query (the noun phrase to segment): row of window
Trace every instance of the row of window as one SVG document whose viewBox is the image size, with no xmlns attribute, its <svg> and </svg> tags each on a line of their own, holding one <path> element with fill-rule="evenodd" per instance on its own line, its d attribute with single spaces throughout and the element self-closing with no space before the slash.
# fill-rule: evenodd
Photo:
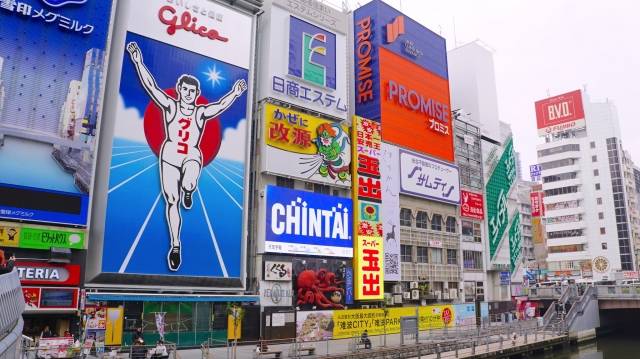
<svg viewBox="0 0 640 359">
<path fill-rule="evenodd" d="M 477 243 L 481 243 L 481 223 L 463 220 L 461 222 L 461 232 L 463 241 L 472 241 Z"/>
<path fill-rule="evenodd" d="M 441 248 L 430 248 L 422 246 L 416 246 L 416 263 L 448 264 L 454 265 L 457 264 L 457 250 L 453 249 L 446 249 L 446 263 L 444 261 L 443 255 L 445 250 Z M 413 262 L 413 246 L 409 245 L 401 245 L 401 261 L 407 263 Z"/>
<path fill-rule="evenodd" d="M 565 186 L 567 187 L 563 187 L 546 190 L 544 192 L 545 197 L 549 197 L 559 195 L 574 193 L 578 193 L 578 186 Z"/>
<path fill-rule="evenodd" d="M 571 201 L 567 201 L 550 204 L 546 204 L 545 207 L 547 211 L 564 209 L 571 208 L 576 208 L 580 206 L 581 202 L 577 200 L 573 200 Z"/>
<path fill-rule="evenodd" d="M 483 261 L 482 256 L 482 252 L 477 251 L 463 250 L 463 265 L 465 269 L 482 270 L 482 263 Z"/>
<path fill-rule="evenodd" d="M 577 178 L 577 173 L 575 172 L 568 172 L 570 173 L 566 173 L 555 175 L 547 176 L 543 177 L 543 183 L 550 183 L 564 180 L 568 180 Z"/>
<path fill-rule="evenodd" d="M 580 252 L 585 251 L 587 248 L 586 244 L 574 244 L 572 245 L 550 246 L 548 249 L 549 253 L 563 253 Z"/>
<path fill-rule="evenodd" d="M 432 214 L 431 218 L 429 218 L 427 212 L 418 210 L 415 217 L 415 228 L 430 229 L 436 231 L 442 231 L 443 223 L 446 233 L 457 233 L 456 218 L 449 215 L 444 222 L 441 214 Z M 407 208 L 401 208 L 400 215 L 400 225 L 406 227 L 413 227 L 413 219 L 412 210 Z"/>
<path fill-rule="evenodd" d="M 568 159 L 564 159 L 543 163 L 541 163 L 542 170 L 547 170 L 551 169 L 556 168 L 573 165 L 576 163 L 576 160 L 571 158 L 566 158 Z"/>
<path fill-rule="evenodd" d="M 564 145 L 555 147 L 543 150 L 539 150 L 538 153 L 538 157 L 542 157 L 566 152 L 571 151 L 580 151 L 580 147 L 579 144 L 566 144 Z"/>
</svg>

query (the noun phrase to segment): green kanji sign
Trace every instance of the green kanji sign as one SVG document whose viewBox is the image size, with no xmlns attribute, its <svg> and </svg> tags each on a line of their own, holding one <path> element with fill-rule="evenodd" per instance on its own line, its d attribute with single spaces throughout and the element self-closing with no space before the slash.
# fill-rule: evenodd
<svg viewBox="0 0 640 359">
<path fill-rule="evenodd" d="M 510 267 L 512 272 L 516 270 L 516 264 L 519 259 L 521 254 L 522 242 L 520 222 L 520 213 L 516 212 L 511 222 L 511 225 L 509 231 L 509 241 L 510 263 Z"/>
<path fill-rule="evenodd" d="M 516 164 L 513 149 L 513 142 L 510 137 L 505 144 L 503 152 L 494 169 L 486 185 L 487 211 L 488 216 L 490 259 L 494 258 L 508 224 L 508 210 L 507 205 L 509 192 L 516 178 Z"/>
</svg>

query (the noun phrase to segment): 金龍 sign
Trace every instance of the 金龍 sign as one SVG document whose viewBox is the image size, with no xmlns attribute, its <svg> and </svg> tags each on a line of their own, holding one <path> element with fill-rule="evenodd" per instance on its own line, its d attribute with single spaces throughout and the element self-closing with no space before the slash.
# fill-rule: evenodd
<svg viewBox="0 0 640 359">
<path fill-rule="evenodd" d="M 354 247 L 355 300 L 382 299 L 384 294 L 384 254 L 383 229 L 381 212 L 382 184 L 380 169 L 381 143 L 380 123 L 354 116 L 353 151 L 356 157 L 356 165 L 354 169 L 353 192 L 355 234 Z"/>
<path fill-rule="evenodd" d="M 433 159 L 426 156 L 400 149 L 400 188 L 402 193 L 415 196 L 447 203 L 456 204 L 460 203 L 459 172 L 458 167 L 445 162 Z"/>
<path fill-rule="evenodd" d="M 264 153 L 265 171 L 271 173 L 295 177 L 302 179 L 342 186 L 349 186 L 351 182 L 350 166 L 351 162 L 351 144 L 348 127 L 332 121 L 288 108 L 266 103 L 264 113 L 264 135 L 265 149 Z"/>
<path fill-rule="evenodd" d="M 464 217 L 481 220 L 484 219 L 484 203 L 482 194 L 480 194 L 464 190 L 461 190 L 461 204 L 460 208 L 461 212 L 461 216 Z"/>
</svg>

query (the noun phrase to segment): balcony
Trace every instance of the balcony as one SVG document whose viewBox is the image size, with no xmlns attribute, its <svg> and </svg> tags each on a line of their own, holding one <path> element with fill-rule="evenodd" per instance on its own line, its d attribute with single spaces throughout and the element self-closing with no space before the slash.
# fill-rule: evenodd
<svg viewBox="0 0 640 359">
<path fill-rule="evenodd" d="M 580 167 L 579 163 L 576 162 L 575 164 L 571 165 L 563 166 L 550 169 L 542 170 L 541 175 L 543 177 L 553 175 L 558 175 L 564 173 L 572 172 L 576 172 L 580 171 Z"/>
<path fill-rule="evenodd" d="M 570 245 L 579 244 L 583 244 L 588 243 L 588 240 L 586 236 L 578 236 L 574 237 L 559 238 L 551 239 L 547 239 L 547 247 L 554 246 Z"/>
<path fill-rule="evenodd" d="M 400 232 L 401 238 L 401 242 L 404 244 L 425 246 L 429 247 L 429 241 L 441 241 L 442 245 L 442 248 L 455 249 L 459 248 L 460 244 L 459 233 L 451 233 L 444 231 L 444 225 L 443 227 L 443 231 L 436 231 L 429 229 L 425 229 L 401 226 Z"/>
<path fill-rule="evenodd" d="M 581 229 L 586 228 L 586 222 L 583 220 L 580 221 L 572 222 L 559 223 L 547 224 L 546 223 L 545 228 L 547 232 L 564 231 L 564 230 Z"/>
<path fill-rule="evenodd" d="M 566 208 L 560 209 L 555 209 L 551 210 L 547 208 L 545 211 L 545 217 L 549 218 L 552 217 L 557 217 L 571 215 L 582 214 L 586 213 L 584 207 L 579 206 L 577 207 Z"/>
<path fill-rule="evenodd" d="M 582 185 L 582 182 L 580 178 L 575 178 L 573 179 L 567 179 L 543 184 L 542 187 L 543 190 L 547 190 L 571 186 L 578 186 Z"/>
<path fill-rule="evenodd" d="M 579 252 L 553 253 L 549 253 L 547 258 L 547 262 L 571 261 L 591 260 L 591 258 L 588 251 L 581 251 Z"/>
<path fill-rule="evenodd" d="M 459 265 L 424 263 L 412 263 L 402 262 L 402 281 L 430 281 L 453 282 L 458 282 L 462 280 L 461 270 Z"/>
<path fill-rule="evenodd" d="M 543 200 L 545 205 L 548 204 L 562 202 L 577 200 L 581 200 L 584 199 L 584 194 L 581 192 L 574 192 L 576 193 L 571 193 L 552 196 L 545 196 Z"/>
</svg>

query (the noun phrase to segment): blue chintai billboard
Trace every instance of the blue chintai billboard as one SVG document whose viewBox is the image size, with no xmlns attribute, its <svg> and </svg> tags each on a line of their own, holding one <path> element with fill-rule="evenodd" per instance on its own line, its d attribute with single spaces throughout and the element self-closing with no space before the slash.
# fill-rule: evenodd
<svg viewBox="0 0 640 359">
<path fill-rule="evenodd" d="M 3 0 L 0 4 L 0 103 L 0 209 L 0 219 L 50 223 L 85 227 L 88 222 L 90 195 L 93 184 L 94 166 L 98 131 L 101 119 L 107 44 L 113 1 Z"/>
<path fill-rule="evenodd" d="M 352 227 L 353 223 L 353 207 L 351 198 L 346 198 L 295 190 L 269 185 L 266 189 L 266 209 L 265 252 L 275 253 L 298 254 L 351 258 L 353 254 Z"/>
<path fill-rule="evenodd" d="M 107 177 L 106 202 L 100 273 L 143 276 L 148 284 L 160 277 L 199 277 L 229 280 L 239 285 L 244 276 L 246 165 L 248 109 L 248 90 L 251 44 L 251 17 L 208 1 L 194 1 L 189 9 L 158 0 L 150 1 L 120 1 L 119 15 L 128 20 L 126 28 L 117 30 L 119 48 L 113 50 L 122 65 L 118 75 L 117 100 L 112 110 L 113 132 Z M 200 31 L 194 32 L 175 23 L 188 18 L 199 23 Z M 179 285 L 181 281 L 175 280 L 166 284 Z M 199 13 L 191 13 L 197 4 Z M 197 14 L 212 13 L 211 17 Z"/>
</svg>

